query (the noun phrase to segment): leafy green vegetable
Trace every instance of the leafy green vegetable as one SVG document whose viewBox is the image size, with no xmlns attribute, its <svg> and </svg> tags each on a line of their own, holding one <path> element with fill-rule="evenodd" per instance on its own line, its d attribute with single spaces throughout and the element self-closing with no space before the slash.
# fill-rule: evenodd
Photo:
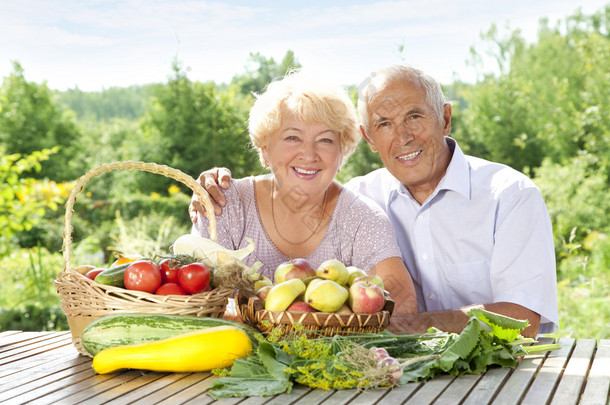
<svg viewBox="0 0 610 405">
<path fill-rule="evenodd" d="M 215 380 L 207 394 L 216 399 L 223 397 L 267 396 L 290 392 L 292 387 L 289 374 L 285 372 L 287 365 L 284 361 L 290 361 L 290 357 L 267 341 L 260 341 L 256 354 L 251 356 L 247 359 L 237 359 L 231 369 L 231 377 L 222 377 Z"/>
<path fill-rule="evenodd" d="M 268 340 L 262 340 L 255 354 L 244 360 L 237 360 L 229 372 L 230 377 L 222 377 L 215 381 L 209 391 L 210 396 L 217 398 L 232 396 L 263 396 L 289 392 L 294 382 L 317 388 L 330 389 L 367 388 L 387 386 L 391 384 L 386 372 L 378 367 L 371 357 L 371 348 L 385 348 L 392 357 L 399 359 L 403 372 L 399 384 L 429 379 L 442 374 L 459 375 L 468 373 L 481 374 L 491 365 L 515 368 L 518 358 L 530 353 L 558 349 L 560 345 L 521 346 L 536 340 L 521 338 L 520 333 L 528 326 L 528 322 L 514 319 L 479 309 L 470 310 L 468 324 L 460 334 L 446 333 L 432 328 L 425 334 L 400 335 L 385 331 L 378 333 L 362 333 L 354 332 L 344 336 L 310 338 L 298 332 L 290 336 L 271 335 Z"/>
<path fill-rule="evenodd" d="M 491 327 L 494 335 L 499 338 L 508 341 L 512 341 L 516 339 L 523 330 L 529 326 L 528 320 L 519 320 L 478 308 L 473 308 L 468 313 L 469 316 L 474 317 L 483 322 Z"/>
<path fill-rule="evenodd" d="M 460 359 L 464 359 L 472 353 L 478 342 L 478 338 L 481 330 L 478 322 L 469 321 L 467 325 L 455 341 L 443 353 L 439 361 L 439 366 L 442 370 L 447 372 L 453 368 L 456 362 Z"/>
</svg>

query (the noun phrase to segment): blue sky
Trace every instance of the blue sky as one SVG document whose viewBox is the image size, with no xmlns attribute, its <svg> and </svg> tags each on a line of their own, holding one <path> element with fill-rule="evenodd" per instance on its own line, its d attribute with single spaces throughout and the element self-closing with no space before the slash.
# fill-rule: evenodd
<svg viewBox="0 0 610 405">
<path fill-rule="evenodd" d="M 479 36 L 495 22 L 500 28 L 519 29 L 527 40 L 535 40 L 539 20 L 546 17 L 553 24 L 580 9 L 587 15 L 602 8 L 609 0 L 589 0 L 578 2 L 563 0 L 486 0 L 320 1 L 257 1 L 77 0 L 52 1 L 32 0 L 16 1 L 0 0 L 0 77 L 6 77 L 12 70 L 11 61 L 20 61 L 28 81 L 47 82 L 50 88 L 63 90 L 76 87 L 88 91 L 111 87 L 166 81 L 171 72 L 171 62 L 176 57 L 182 62 L 185 73 L 193 80 L 227 82 L 236 74 L 243 73 L 251 51 L 280 60 L 288 49 L 294 51 L 301 65 L 323 72 L 342 84 L 358 84 L 375 69 L 388 64 L 404 62 L 423 68 L 444 84 L 456 78 L 472 82 L 476 79 L 475 69 L 466 64 L 471 46 L 484 50 Z"/>
</svg>

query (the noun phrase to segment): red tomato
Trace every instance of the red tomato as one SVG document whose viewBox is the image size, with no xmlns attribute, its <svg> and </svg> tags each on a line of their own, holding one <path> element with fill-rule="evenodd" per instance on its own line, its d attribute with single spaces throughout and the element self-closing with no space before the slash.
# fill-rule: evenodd
<svg viewBox="0 0 610 405">
<path fill-rule="evenodd" d="M 166 283 L 161 285 L 154 294 L 161 295 L 188 295 L 188 294 L 180 285 L 176 283 L 170 282 L 171 283 Z"/>
<path fill-rule="evenodd" d="M 191 263 L 180 267 L 178 274 L 178 280 L 180 285 L 190 294 L 195 294 L 203 291 L 209 287 L 210 277 L 210 271 L 203 263 Z"/>
<path fill-rule="evenodd" d="M 143 291 L 153 293 L 158 289 L 162 282 L 161 272 L 158 266 L 153 262 L 149 260 L 141 260 L 133 263 L 126 268 L 124 275 L 124 284 L 127 289 Z"/>
<path fill-rule="evenodd" d="M 170 258 L 162 260 L 159 265 L 162 277 L 162 284 L 169 283 L 178 283 L 178 273 L 180 265 L 177 261 Z"/>
<path fill-rule="evenodd" d="M 104 270 L 105 269 L 100 269 L 96 268 L 89 271 L 85 274 L 86 277 L 92 280 L 94 280 L 96 276 Z"/>
</svg>

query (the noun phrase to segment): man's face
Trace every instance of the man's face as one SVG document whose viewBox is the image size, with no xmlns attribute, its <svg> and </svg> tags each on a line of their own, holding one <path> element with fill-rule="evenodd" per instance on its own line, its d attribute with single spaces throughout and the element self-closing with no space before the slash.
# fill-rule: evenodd
<svg viewBox="0 0 610 405">
<path fill-rule="evenodd" d="M 403 80 L 390 83 L 384 87 L 372 101 L 369 107 L 369 115 L 370 135 L 367 139 L 373 151 L 377 152 L 385 166 L 392 174 L 408 188 L 414 198 L 421 203 L 432 193 L 444 174 L 451 158 L 451 154 L 444 137 L 450 134 L 451 107 L 447 103 L 444 108 L 444 122 L 440 123 L 432 108 L 427 105 L 425 90 L 413 81 Z"/>
</svg>

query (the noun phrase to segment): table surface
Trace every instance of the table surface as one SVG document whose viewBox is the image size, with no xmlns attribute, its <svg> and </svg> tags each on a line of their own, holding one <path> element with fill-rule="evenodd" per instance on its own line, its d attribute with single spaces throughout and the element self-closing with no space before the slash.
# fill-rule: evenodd
<svg viewBox="0 0 610 405">
<path fill-rule="evenodd" d="M 36 332 L 0 331 L 0 404 L 175 404 L 205 404 L 209 403 L 228 404 L 389 404 L 498 404 L 608 404 L 610 381 L 610 340 L 578 339 L 563 338 L 558 341 L 562 348 L 556 351 L 524 357 L 515 369 L 495 367 L 481 375 L 443 376 L 423 382 L 405 384 L 392 389 L 324 391 L 311 389 L 300 385 L 294 385 L 291 393 L 268 397 L 230 398 L 214 401 L 204 393 L 215 377 L 208 373 L 163 373 L 134 370 L 126 370 L 106 375 L 98 375 L 92 370 L 90 358 L 78 354 L 72 343 L 70 332 Z M 552 339 L 542 338 L 539 343 L 551 343 Z"/>
</svg>

